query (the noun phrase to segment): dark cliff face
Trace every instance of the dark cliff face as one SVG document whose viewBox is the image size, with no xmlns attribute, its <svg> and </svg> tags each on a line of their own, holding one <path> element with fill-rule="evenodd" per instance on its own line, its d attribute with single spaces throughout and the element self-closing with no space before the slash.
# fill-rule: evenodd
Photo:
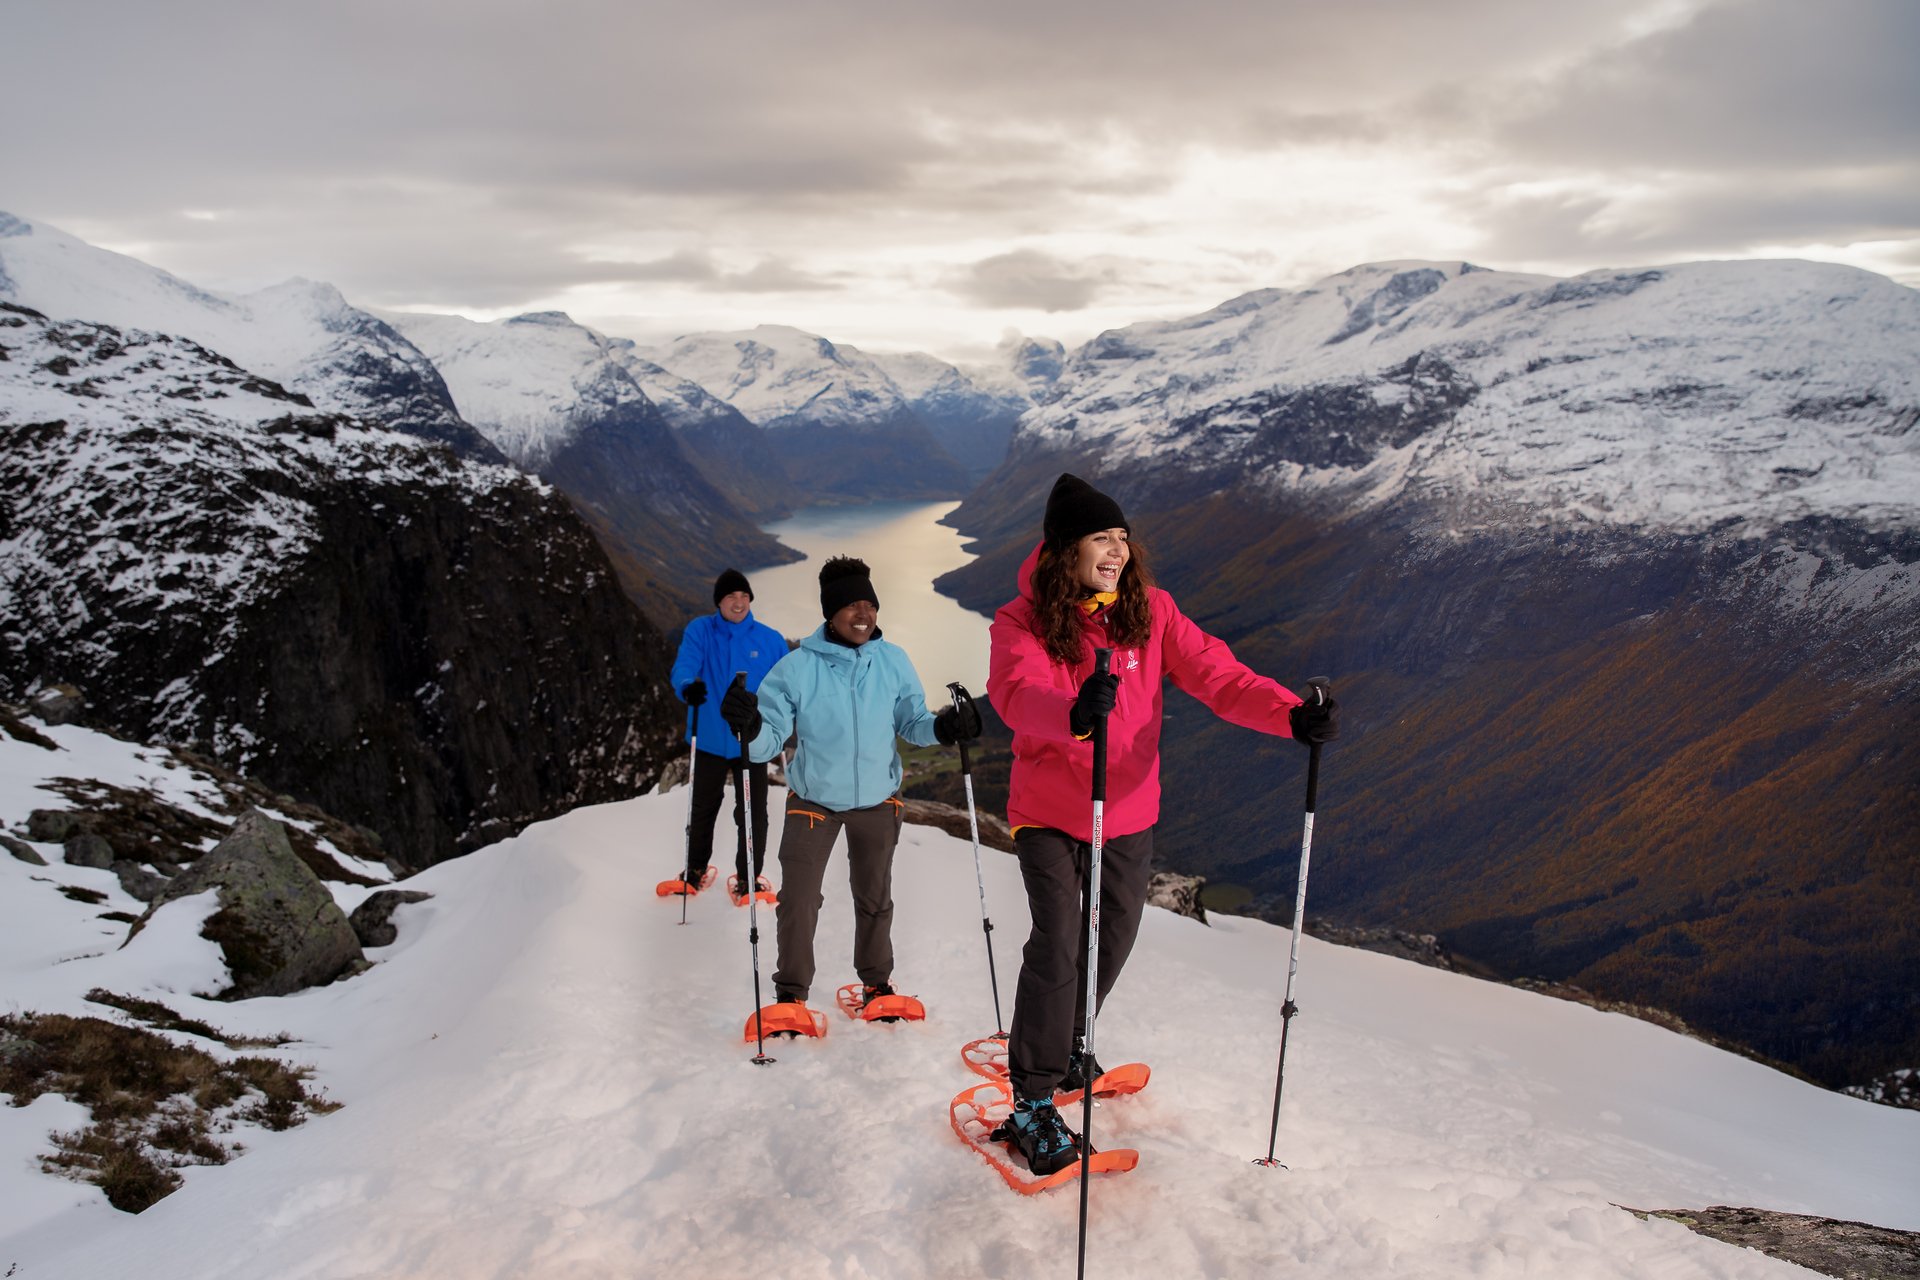
<svg viewBox="0 0 1920 1280">
<path fill-rule="evenodd" d="M 667 656 L 660 636 L 623 594 L 608 559 L 562 497 L 532 479 L 371 422 L 309 411 L 299 399 L 186 341 L 83 324 L 51 324 L 35 313 L 0 304 L 0 686 L 10 698 L 56 677 L 83 685 L 96 721 L 138 739 L 200 744 L 221 762 L 381 834 L 391 857 L 417 869 L 579 804 L 632 795 L 654 781 L 678 719 L 665 687 Z"/>
<path fill-rule="evenodd" d="M 1046 484 L 1073 469 L 1117 493 L 1177 603 L 1251 666 L 1296 689 L 1309 675 L 1330 674 L 1344 706 L 1343 737 L 1326 751 L 1309 902 L 1315 916 L 1437 933 L 1458 956 L 1506 977 L 1548 977 L 1665 1009 L 1838 1085 L 1920 1058 L 1920 960 L 1910 908 L 1920 895 L 1911 837 L 1920 827 L 1920 756 L 1910 731 L 1920 686 L 1902 659 L 1920 640 L 1920 611 L 1878 584 L 1920 563 L 1920 540 L 1840 521 L 1804 521 L 1759 538 L 1539 531 L 1440 539 L 1416 505 L 1347 517 L 1264 493 L 1189 493 L 1190 480 L 1135 471 L 1099 477 L 1084 458 L 1028 452 L 956 512 L 962 530 L 993 534 L 985 557 L 940 585 L 973 607 L 990 608 L 1011 597 L 1014 568 L 1035 539 Z M 1263 912 L 1289 919 L 1296 876 L 1304 750 L 1228 726 L 1170 686 L 1163 763 L 1164 804 L 1156 845 L 1166 865 L 1252 888 Z M 1852 604 L 1822 603 L 1822 587 Z"/>
<path fill-rule="evenodd" d="M 204 676 L 209 715 L 244 722 L 258 739 L 248 772 L 380 833 L 395 856 L 415 868 L 479 847 L 576 806 L 629 797 L 653 783 L 678 720 L 666 688 L 669 658 L 659 634 L 625 597 L 605 555 L 562 498 L 515 485 L 463 504 L 391 487 L 341 487 L 317 500 L 320 536 L 312 553 L 243 622 L 233 656 Z"/>
<path fill-rule="evenodd" d="M 710 609 L 711 582 L 727 564 L 754 566 L 789 562 L 798 555 L 749 523 L 738 510 L 689 460 L 657 409 L 641 398 L 598 413 L 539 472 L 569 497 L 609 551 L 627 594 L 664 630 Z"/>
</svg>

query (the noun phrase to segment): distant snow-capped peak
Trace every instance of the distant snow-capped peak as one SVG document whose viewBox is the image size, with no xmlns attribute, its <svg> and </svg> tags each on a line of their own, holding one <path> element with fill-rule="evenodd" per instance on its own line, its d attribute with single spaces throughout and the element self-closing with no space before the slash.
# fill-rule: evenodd
<svg viewBox="0 0 1920 1280">
<path fill-rule="evenodd" d="M 1484 270 L 1464 263 L 1393 262 L 1356 267 L 1300 290 L 1258 290 L 1186 319 L 1142 324 L 1102 334 L 1073 355 L 1051 402 L 1031 412 L 1020 426 L 1025 439 L 1100 454 L 1113 466 L 1152 459 L 1194 471 L 1218 471 L 1283 489 L 1339 491 L 1349 507 L 1418 498 L 1466 527 L 1490 513 L 1552 523 L 1606 523 L 1693 532 L 1731 522 L 1762 527 L 1816 513 L 1882 523 L 1912 517 L 1920 500 L 1920 293 L 1856 268 L 1795 261 L 1750 261 L 1599 271 L 1569 279 Z"/>
<path fill-rule="evenodd" d="M 529 313 L 494 322 L 477 322 L 460 316 L 420 313 L 385 313 L 385 318 L 430 357 L 449 387 L 460 413 L 517 464 L 535 471 L 549 461 L 595 419 L 626 409 L 647 408 L 651 400 L 625 368 L 632 343 L 606 337 L 559 311 Z"/>
<path fill-rule="evenodd" d="M 738 409 L 750 420 L 770 430 L 812 423 L 859 426 L 883 424 L 912 415 L 905 394 L 880 364 L 864 352 L 788 326 L 762 325 L 748 331 L 694 333 L 657 347 L 640 347 L 636 354 L 700 385 Z"/>
<path fill-rule="evenodd" d="M 473 436 L 456 414 L 448 392 L 426 356 L 370 313 L 352 307 L 333 286 L 296 278 L 246 295 L 225 295 L 202 289 L 139 260 L 100 248 L 51 227 L 0 213 L 0 295 L 58 320 L 76 320 L 183 336 L 312 400 L 317 408 L 379 417 L 413 433 L 465 443 Z"/>
</svg>

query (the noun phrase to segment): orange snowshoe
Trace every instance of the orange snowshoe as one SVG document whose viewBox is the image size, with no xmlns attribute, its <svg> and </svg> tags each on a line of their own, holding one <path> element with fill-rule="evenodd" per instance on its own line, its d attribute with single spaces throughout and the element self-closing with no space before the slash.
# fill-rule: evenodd
<svg viewBox="0 0 1920 1280">
<path fill-rule="evenodd" d="M 861 983 L 845 985 L 836 992 L 836 1002 L 843 1013 L 850 1019 L 891 1022 L 924 1020 L 926 1013 L 924 1006 L 917 998 L 897 994 L 888 989 L 879 994 L 869 996 L 869 990 Z"/>
<path fill-rule="evenodd" d="M 987 1037 L 969 1042 L 961 1048 L 961 1057 L 968 1069 L 988 1080 L 1005 1082 L 1008 1077 L 1006 1041 L 997 1037 Z M 1107 1070 L 1092 1082 L 1094 1098 L 1098 1099 L 1115 1097 L 1135 1093 L 1145 1088 L 1150 1079 L 1150 1069 L 1145 1063 L 1125 1063 Z M 1080 1100 L 1083 1091 L 1076 1089 L 1067 1091 L 1056 1091 L 1054 1098 L 1055 1104 L 1063 1106 Z"/>
<path fill-rule="evenodd" d="M 777 906 L 778 901 L 777 893 L 766 876 L 761 875 L 756 877 L 754 897 L 761 905 Z M 748 899 L 737 874 L 729 874 L 727 884 L 727 891 L 735 906 L 745 906 Z"/>
<path fill-rule="evenodd" d="M 1131 1149 L 1100 1150 L 1046 1176 L 1034 1175 L 1009 1143 L 992 1137 L 1013 1112 L 1012 1089 L 1002 1080 L 987 1079 L 966 1088 L 950 1102 L 950 1123 L 957 1136 L 985 1159 L 1017 1193 L 1032 1195 L 1070 1182 L 1089 1169 L 1094 1173 L 1124 1173 L 1137 1167 L 1140 1153 Z"/>
<path fill-rule="evenodd" d="M 682 878 L 674 878 L 659 882 L 656 886 L 657 897 L 680 896 L 694 896 L 711 886 L 717 876 L 717 869 L 710 864 L 704 871 L 697 885 L 692 885 Z"/>
<path fill-rule="evenodd" d="M 758 1041 L 761 1037 L 812 1038 L 824 1037 L 827 1033 L 827 1021 L 823 1013 L 798 1002 L 782 1001 L 766 1006 L 747 1018 L 744 1028 L 744 1041 L 750 1043 Z"/>
</svg>

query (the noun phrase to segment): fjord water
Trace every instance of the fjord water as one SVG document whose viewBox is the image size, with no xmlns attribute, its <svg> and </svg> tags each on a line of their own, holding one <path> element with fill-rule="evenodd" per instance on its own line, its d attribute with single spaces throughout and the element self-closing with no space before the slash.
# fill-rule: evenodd
<svg viewBox="0 0 1920 1280">
<path fill-rule="evenodd" d="M 879 625 L 885 638 L 905 649 L 920 676 L 930 708 L 947 704 L 946 683 L 958 680 L 978 697 L 984 697 L 988 658 L 988 619 L 933 591 L 934 578 L 971 560 L 957 531 L 938 523 L 958 502 L 885 502 L 857 507 L 812 507 L 764 528 L 782 542 L 806 554 L 806 560 L 786 565 L 745 569 L 754 587 L 754 616 L 793 639 L 806 635 L 821 623 L 817 572 L 828 556 L 854 555 L 868 562 L 880 604 Z"/>
</svg>

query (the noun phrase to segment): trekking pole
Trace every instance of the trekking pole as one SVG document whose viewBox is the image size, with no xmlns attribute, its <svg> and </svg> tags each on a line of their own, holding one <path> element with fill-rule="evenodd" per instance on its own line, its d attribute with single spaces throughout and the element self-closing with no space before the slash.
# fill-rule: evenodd
<svg viewBox="0 0 1920 1280">
<path fill-rule="evenodd" d="M 1289 1023 L 1298 1010 L 1293 1000 L 1294 979 L 1297 972 L 1315 814 L 1321 743 L 1309 743 L 1309 757 L 1304 810 L 1304 825 L 1298 873 L 1288 970 L 1282 1009 L 1282 1027 L 1268 1152 L 1265 1158 L 1254 1159 L 1253 1163 L 1266 1167 L 1284 1167 L 1274 1156 L 1284 1074 Z M 1314 677 L 1307 682 L 1307 705 L 1322 706 L 1330 700 L 1330 680 L 1326 677 Z"/>
<path fill-rule="evenodd" d="M 1091 795 L 1092 808 L 1089 873 L 1086 880 L 1086 980 L 1085 1013 L 1086 1031 L 1082 1052 L 1082 1063 L 1095 1062 L 1095 1027 L 1097 1008 L 1100 880 L 1101 876 L 1107 761 L 1107 714 L 1101 714 L 1094 720 Z M 1077 1277 L 1084 1280 L 1089 1197 L 1091 1174 L 1088 1159 L 1092 1149 L 1093 1081 L 1085 1080 L 1082 1098 L 1081 1173 Z M 1095 648 L 1095 674 L 1108 675 L 1112 650 Z"/>
<path fill-rule="evenodd" d="M 683 877 L 690 869 L 694 800 L 694 772 L 696 765 L 697 737 L 697 723 L 696 708 L 689 706 L 688 712 L 689 759 L 687 780 L 688 792 L 685 832 L 685 852 L 683 860 Z M 682 892 L 682 917 L 679 923 L 684 927 L 687 923 L 687 901 L 696 885 L 685 885 L 686 891 Z"/>
<path fill-rule="evenodd" d="M 751 1060 L 754 1065 L 773 1065 L 777 1060 L 765 1053 L 760 977 L 758 965 L 757 880 L 749 880 L 741 886 L 748 894 L 750 934 L 754 990 L 756 1053 Z M 737 857 L 750 873 L 752 868 L 749 852 L 748 821 L 745 795 L 748 740 L 744 729 L 736 733 L 740 754 L 733 767 L 736 793 L 736 823 L 738 834 Z M 736 672 L 732 687 L 745 688 L 746 672 Z"/>
<path fill-rule="evenodd" d="M 972 780 L 969 749 L 966 740 L 958 742 L 968 811 L 976 875 L 995 1011 L 995 1038 L 1004 1040 L 1008 1036 L 1001 1012 L 991 934 L 994 927 L 988 915 L 981 862 L 977 815 Z M 954 681 L 947 686 L 957 708 L 963 703 L 971 709 L 974 700 L 962 684 Z"/>
</svg>

